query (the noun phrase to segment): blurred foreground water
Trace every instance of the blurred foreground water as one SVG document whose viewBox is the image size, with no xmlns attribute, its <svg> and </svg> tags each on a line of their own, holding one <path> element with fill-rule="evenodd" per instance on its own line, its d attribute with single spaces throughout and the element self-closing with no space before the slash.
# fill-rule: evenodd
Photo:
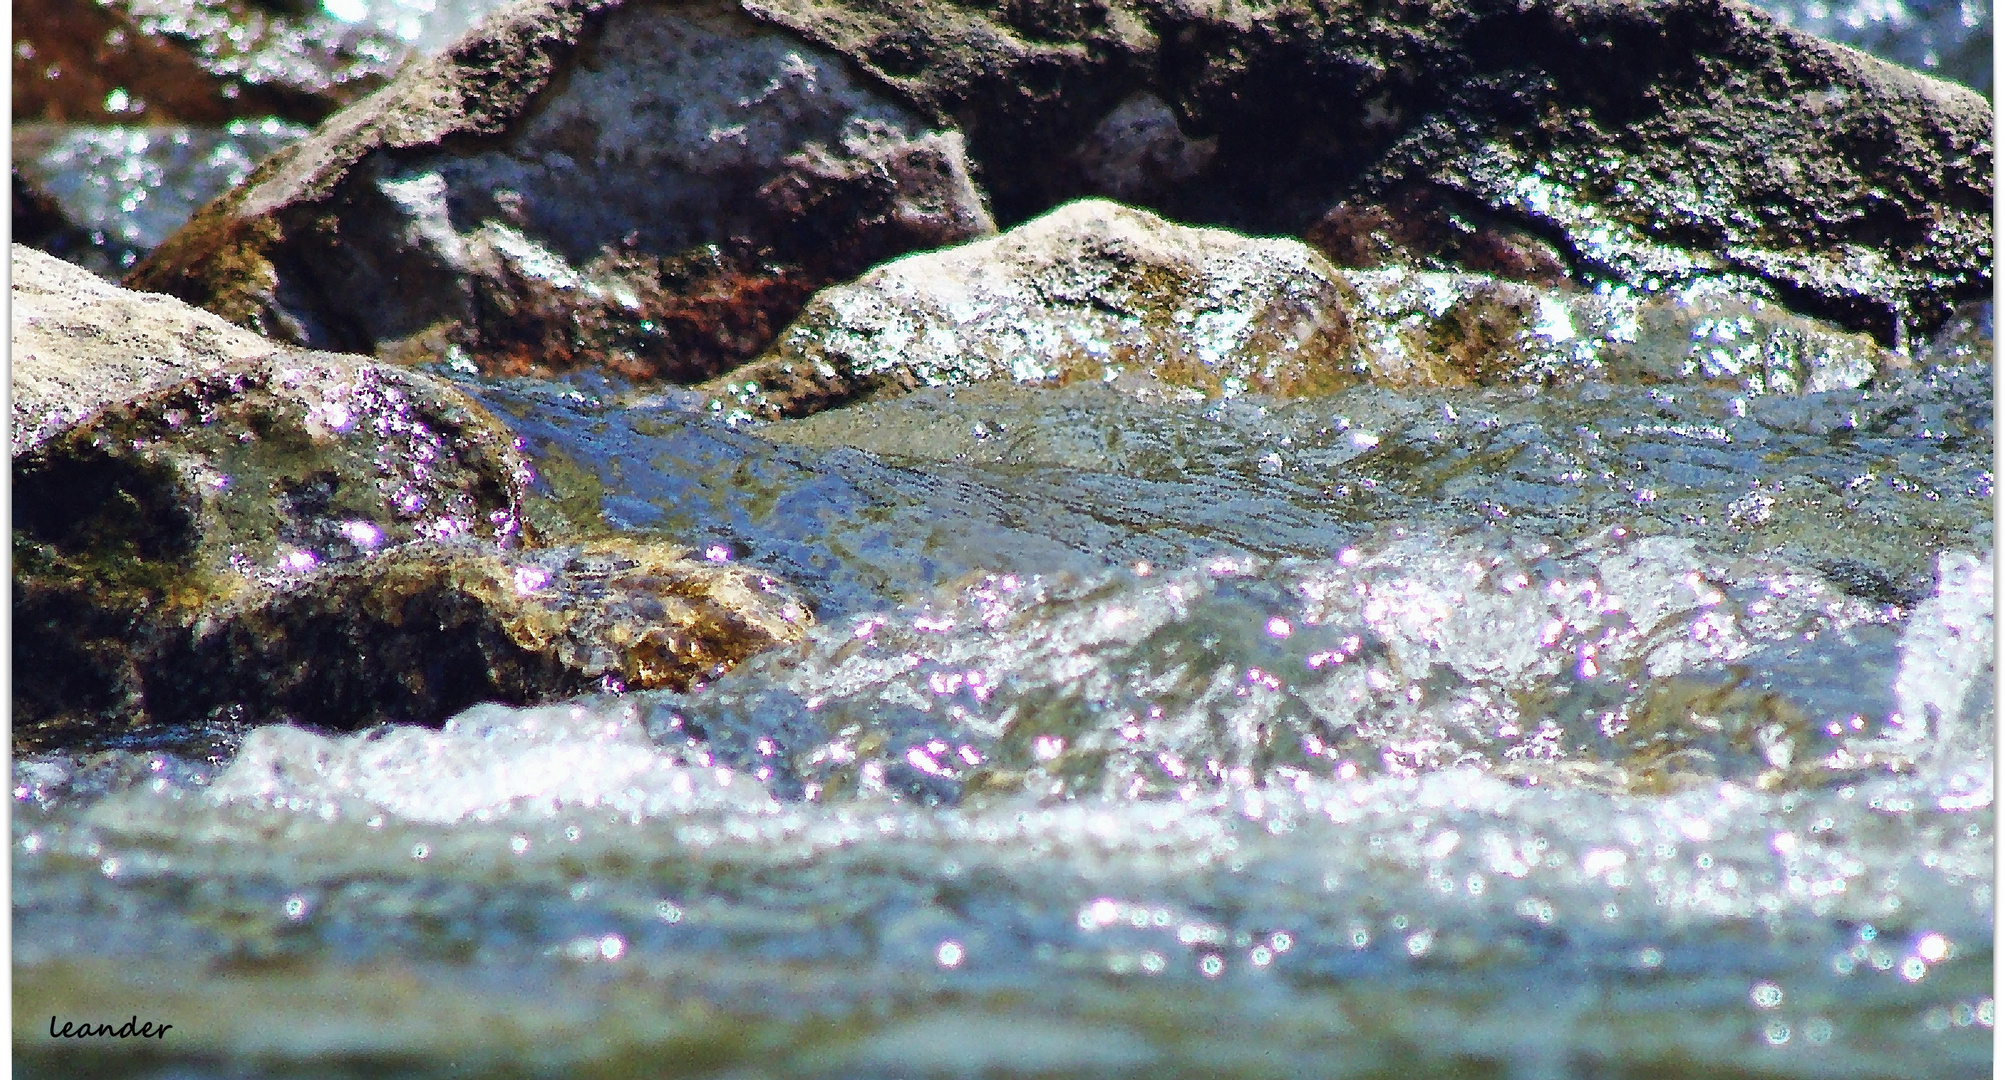
<svg viewBox="0 0 2005 1080">
<path fill-rule="evenodd" d="M 29 1076 L 997 1076 L 1892 1077 L 1980 1075 L 1990 1061 L 1993 871 L 1992 375 L 1985 344 L 1854 389 L 1784 398 L 1687 384 L 1402 392 L 1363 388 L 1312 400 L 1192 400 L 1154 385 L 936 389 L 790 423 L 731 426 L 678 392 L 645 393 L 589 380 L 470 385 L 526 435 L 547 486 L 575 516 L 664 533 L 792 580 L 819 610 L 817 634 L 688 694 L 633 694 L 530 709 L 476 707 L 438 730 L 396 726 L 343 737 L 278 726 L 15 762 L 15 1062 Z M 40 1025 L 109 1011 L 178 1025 L 163 1045 L 53 1044 Z"/>
</svg>

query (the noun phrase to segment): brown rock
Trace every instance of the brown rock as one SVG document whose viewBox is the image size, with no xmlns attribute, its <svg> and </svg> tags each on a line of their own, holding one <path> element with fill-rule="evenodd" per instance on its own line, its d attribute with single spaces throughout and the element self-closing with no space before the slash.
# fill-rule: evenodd
<svg viewBox="0 0 2005 1080">
<path fill-rule="evenodd" d="M 168 298 L 125 292 L 38 253 L 16 248 L 14 266 L 13 655 L 17 747 L 113 735 L 136 725 L 287 715 L 341 727 L 386 717 L 433 722 L 481 699 L 521 702 L 603 686 L 685 686 L 806 625 L 805 611 L 750 574 L 694 562 L 658 542 L 609 540 L 561 549 L 534 548 L 528 469 L 511 433 L 456 389 L 432 376 L 351 356 L 306 352 L 270 342 Z"/>
<path fill-rule="evenodd" d="M 997 379 L 1036 383 L 1114 381 L 1133 376 L 1209 395 L 1322 393 L 1354 384 L 1369 370 L 1350 319 L 1357 297 L 1333 267 L 1298 240 L 1249 238 L 1222 230 L 1178 226 L 1152 214 L 1102 200 L 1080 200 L 996 237 L 936 252 L 908 256 L 818 295 L 770 354 L 707 385 L 729 408 L 757 418 L 799 417 L 864 396 Z"/>
<path fill-rule="evenodd" d="M 955 133 L 934 131 L 893 97 L 859 80 L 842 59 L 717 4 L 619 5 L 562 1 L 507 10 L 443 55 L 411 65 L 386 92 L 336 117 L 199 216 L 134 272 L 131 285 L 180 295 L 243 324 L 299 343 L 401 356 L 459 347 L 491 371 L 548 372 L 590 363 L 636 376 L 693 380 L 724 370 L 761 351 L 815 289 L 905 251 L 952 242 L 992 230 Z"/>
</svg>

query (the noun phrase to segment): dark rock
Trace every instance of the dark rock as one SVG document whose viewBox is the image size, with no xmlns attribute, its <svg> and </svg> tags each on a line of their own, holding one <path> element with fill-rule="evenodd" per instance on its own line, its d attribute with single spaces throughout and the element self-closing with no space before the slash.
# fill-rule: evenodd
<svg viewBox="0 0 2005 1080">
<path fill-rule="evenodd" d="M 414 64 L 384 93 L 335 118 L 200 215 L 132 275 L 131 285 L 186 297 L 243 324 L 299 343 L 401 356 L 458 347 L 493 372 L 547 372 L 591 363 L 635 376 L 696 381 L 757 355 L 816 289 L 906 251 L 949 243 L 993 230 L 966 168 L 960 135 L 933 130 L 891 95 L 861 82 L 842 59 L 718 5 L 601 5 L 563 2 L 508 10 L 441 56 Z"/>
<path fill-rule="evenodd" d="M 500 15 L 437 61 L 408 68 L 385 95 L 337 119 L 191 224 L 130 279 L 303 344 L 389 353 L 461 345 L 496 370 L 535 370 L 588 362 L 690 382 L 754 355 L 818 288 L 893 254 L 973 235 L 986 223 L 961 162 L 961 136 L 1002 221 L 1019 222 L 1080 194 L 1118 194 L 1176 218 L 1265 234 L 1410 237 L 1425 263 L 1652 290 L 1716 278 L 1893 345 L 1934 330 L 1954 306 L 1990 292 L 1991 113 L 1979 96 L 1789 30 L 1733 0 L 1532 0 L 1346 5 L 1028 0 L 991 9 L 903 0 L 769 0 L 648 7 L 551 0 Z"/>
<path fill-rule="evenodd" d="M 1787 29 L 1734 0 L 1581 2 L 1566 0 L 1473 0 L 1327 5 L 1287 0 L 1250 7 L 1221 0 L 1153 0 L 1132 4 L 1038 0 L 986 8 L 896 0 L 755 0 L 747 8 L 855 59 L 934 118 L 958 122 L 1005 225 L 1095 188 L 1077 171 L 1056 167 L 1140 92 L 1165 101 L 1191 143 L 1217 142 L 1204 167 L 1140 201 L 1179 220 L 1222 224 L 1248 232 L 1302 235 L 1339 204 L 1399 207 L 1406 198 L 1465 202 L 1552 245 L 1578 276 L 1640 286 L 1736 274 L 1760 282 L 1792 308 L 1892 342 L 1904 332 L 1931 333 L 1955 304 L 1988 296 L 1991 286 L 1991 110 L 1980 96 Z"/>
<path fill-rule="evenodd" d="M 1567 261 L 1543 238 L 1473 203 L 1437 189 L 1414 188 L 1392 198 L 1389 202 L 1344 202 L 1333 208 L 1309 228 L 1304 238 L 1340 267 L 1367 268 L 1395 265 L 1434 270 L 1465 270 L 1543 285 L 1557 285 L 1572 279 Z"/>
<path fill-rule="evenodd" d="M 24 0 L 13 6 L 12 114 L 15 121 L 220 123 L 234 118 L 278 116 L 311 123 L 379 84 L 405 59 L 409 50 L 393 35 L 340 22 L 317 11 L 275 11 L 239 0 Z"/>
<path fill-rule="evenodd" d="M 285 716 L 326 727 L 350 729 L 385 720 L 437 722 L 481 701 L 526 702 L 592 691 L 689 688 L 768 648 L 795 640 L 813 620 L 803 605 L 779 592 L 777 583 L 735 567 L 706 564 L 664 544 L 604 539 L 581 546 L 510 552 L 468 543 L 406 545 L 378 559 L 322 573 L 293 587 L 216 606 L 137 672 L 155 722 L 189 723 L 224 710 L 257 717 Z"/>
<path fill-rule="evenodd" d="M 388 716 L 432 722 L 487 696 L 518 702 L 605 685 L 685 685 L 806 624 L 797 604 L 767 598 L 747 574 L 685 560 L 680 550 L 637 540 L 533 551 L 528 469 L 510 433 L 459 391 L 431 376 L 354 357 L 285 349 L 168 298 L 128 293 L 36 253 L 16 248 L 14 277 L 13 652 L 17 747 L 230 716 L 264 720 L 283 714 L 335 725 Z"/>
</svg>

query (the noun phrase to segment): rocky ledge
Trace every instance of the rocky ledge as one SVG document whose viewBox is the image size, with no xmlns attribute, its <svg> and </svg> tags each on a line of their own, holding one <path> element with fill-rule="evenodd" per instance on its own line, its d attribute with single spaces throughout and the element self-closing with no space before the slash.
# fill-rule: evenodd
<svg viewBox="0 0 2005 1080">
<path fill-rule="evenodd" d="M 1340 265 L 1390 265 L 1651 292 L 1708 281 L 1899 347 L 1991 291 L 1991 113 L 1980 96 L 1792 31 L 1734 0 L 1587 3 L 1559 0 L 1377 5 L 1043 2 L 977 7 L 898 0 L 702 0 L 659 4 L 548 0 L 515 6 L 282 152 L 167 242 L 129 278 L 296 344 L 399 357 L 453 355 L 498 372 L 547 372 L 586 364 L 638 377 L 696 383 L 763 354 L 818 290 L 901 254 L 976 238 L 1082 196 L 1109 196 L 1190 223 L 1308 239 Z"/>
</svg>

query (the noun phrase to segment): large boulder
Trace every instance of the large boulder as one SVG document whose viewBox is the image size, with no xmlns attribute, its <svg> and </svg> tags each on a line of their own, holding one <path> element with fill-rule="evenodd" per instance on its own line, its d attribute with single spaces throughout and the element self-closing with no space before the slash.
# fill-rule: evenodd
<svg viewBox="0 0 2005 1080">
<path fill-rule="evenodd" d="M 611 685 L 683 686 L 805 628 L 808 616 L 770 582 L 654 542 L 610 540 L 541 548 L 529 468 L 511 433 L 464 394 L 433 376 L 364 359 L 279 346 L 168 298 L 125 292 L 46 256 L 14 249 L 13 662 L 17 746 L 101 735 L 139 725 L 287 715 L 342 727 L 384 718 L 434 722 L 479 700 L 527 701 Z"/>
<path fill-rule="evenodd" d="M 600 4 L 562 0 L 507 9 L 443 55 L 410 65 L 391 87 L 335 117 L 308 139 L 282 152 L 172 238 L 128 279 L 134 287 L 177 294 L 250 327 L 303 344 L 401 356 L 461 348 L 491 371 L 545 372 L 591 363 L 633 376 L 698 380 L 758 354 L 814 290 L 897 254 L 965 239 L 994 228 L 968 173 L 961 135 L 937 128 L 836 55 L 718 3 Z"/>
<path fill-rule="evenodd" d="M 1557 383 L 1591 379 L 1729 384 L 1752 393 L 1819 391 L 1853 386 L 1907 360 L 1871 340 L 1719 288 L 1691 288 L 1656 294 L 1604 294 L 1483 275 L 1395 268 L 1341 271 L 1301 241 L 1177 225 L 1142 210 L 1091 198 L 1070 204 L 992 239 L 902 258 L 818 295 L 768 354 L 702 387 L 728 416 L 761 419 L 804 416 L 857 399 L 997 379 L 1046 384 L 1121 380 L 1212 395 L 1319 395 L 1361 381 L 1402 387 Z"/>
<path fill-rule="evenodd" d="M 848 57 L 934 117 L 953 118 L 966 133 L 999 220 L 1010 224 L 1078 194 L 1115 193 L 1184 221 L 1222 224 L 1252 233 L 1355 233 L 1356 221 L 1423 211 L 1435 220 L 1417 232 L 1466 232 L 1446 253 L 1522 264 L 1533 276 L 1551 273 L 1530 237 L 1551 246 L 1573 276 L 1649 289 L 1706 276 L 1741 277 L 1797 310 L 1891 342 L 1936 328 L 1955 305 L 1988 296 L 1991 288 L 1992 110 L 1981 96 L 1786 28 L 1739 0 L 1418 0 L 1400 3 L 1204 0 L 1040 0 L 989 6 L 894 0 L 748 0 L 748 8 Z M 1137 112 L 1156 114 L 1152 183 L 1113 193 L 1100 176 L 1108 142 L 1134 144 Z"/>
</svg>

